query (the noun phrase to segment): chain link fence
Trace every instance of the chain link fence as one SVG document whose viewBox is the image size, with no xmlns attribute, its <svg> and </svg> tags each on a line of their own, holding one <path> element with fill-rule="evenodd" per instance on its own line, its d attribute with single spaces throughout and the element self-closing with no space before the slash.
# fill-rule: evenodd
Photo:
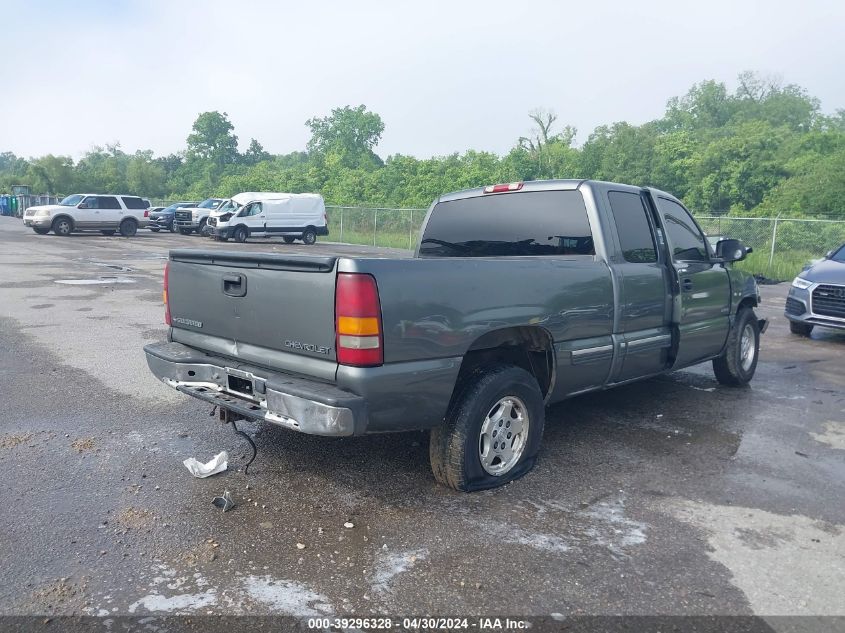
<svg viewBox="0 0 845 633">
<path fill-rule="evenodd" d="M 845 243 L 845 219 L 754 218 L 721 216 L 696 216 L 704 232 L 715 242 L 720 236 L 739 239 L 754 249 L 746 260 L 738 265 L 743 270 L 777 280 L 791 279 L 810 261 L 823 257 L 826 252 Z M 327 211 L 331 240 L 343 243 L 372 245 L 414 250 L 427 209 L 405 209 L 328 206 Z"/>
<path fill-rule="evenodd" d="M 714 242 L 719 236 L 740 239 L 754 251 L 737 266 L 752 273 L 778 280 L 792 279 L 808 262 L 823 257 L 826 252 L 845 243 L 845 213 L 836 218 L 818 219 L 772 218 L 717 216 L 695 216 L 701 227 Z M 331 205 L 326 207 L 329 230 L 328 241 L 412 250 L 416 247 L 421 226 L 427 211 L 423 208 L 385 208 Z M 32 204 L 54 203 L 57 199 L 51 196 L 29 196 L 18 205 L 22 209 Z M 178 201 L 161 199 L 152 199 L 153 206 L 166 206 Z"/>
<path fill-rule="evenodd" d="M 809 262 L 823 257 L 827 252 L 845 243 L 845 220 L 821 219 L 761 218 L 697 216 L 697 220 L 709 237 L 728 237 L 742 240 L 748 246 L 753 247 L 753 252 L 737 266 L 749 272 L 777 280 L 788 280 L 795 276 Z"/>
</svg>

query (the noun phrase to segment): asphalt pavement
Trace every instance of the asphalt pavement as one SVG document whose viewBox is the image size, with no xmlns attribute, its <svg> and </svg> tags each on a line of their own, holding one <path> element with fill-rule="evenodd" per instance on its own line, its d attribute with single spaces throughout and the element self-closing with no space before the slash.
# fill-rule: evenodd
<svg viewBox="0 0 845 633">
<path fill-rule="evenodd" d="M 749 388 L 731 389 L 716 383 L 709 364 L 605 392 L 578 397 L 549 408 L 541 460 L 529 476 L 498 490 L 463 495 L 435 484 L 429 469 L 426 432 L 340 439 L 305 436 L 268 425 L 242 424 L 258 445 L 258 458 L 244 475 L 248 444 L 209 414 L 209 407 L 163 386 L 147 371 L 142 346 L 165 337 L 160 279 L 169 248 L 193 247 L 404 256 L 407 252 L 319 243 L 312 247 L 272 241 L 223 246 L 203 238 L 141 231 L 132 239 L 85 234 L 65 238 L 35 235 L 16 219 L 2 217 L 0 223 L 0 474 L 4 516 L 0 523 L 0 615 L 139 615 L 148 613 L 329 615 L 432 614 L 548 616 L 552 614 L 845 615 L 845 334 L 818 330 L 808 340 L 790 334 L 781 312 L 788 284 L 763 286 L 759 314 L 773 321 L 763 340 L 756 377 Z M 229 471 L 206 479 L 194 479 L 181 462 L 191 456 L 205 462 L 221 450 L 230 452 Z M 237 507 L 224 514 L 210 502 L 228 489 Z"/>
</svg>

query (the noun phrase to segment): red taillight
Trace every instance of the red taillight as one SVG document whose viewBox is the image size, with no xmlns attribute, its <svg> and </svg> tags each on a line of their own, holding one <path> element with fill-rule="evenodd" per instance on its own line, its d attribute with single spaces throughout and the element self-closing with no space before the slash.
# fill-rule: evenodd
<svg viewBox="0 0 845 633">
<path fill-rule="evenodd" d="M 493 185 L 488 186 L 484 188 L 484 193 L 499 193 L 513 191 L 517 191 L 523 188 L 524 182 L 512 182 L 514 183 L 509 183 Z"/>
<path fill-rule="evenodd" d="M 147 208 L 144 212 L 144 216 L 145 218 L 149 217 L 150 213 L 150 210 L 148 209 Z"/>
<path fill-rule="evenodd" d="M 370 274 L 350 273 L 339 273 L 337 279 L 335 302 L 337 359 L 340 364 L 362 367 L 383 365 L 383 341 L 380 305 L 377 285 L 375 279 Z"/>
<path fill-rule="evenodd" d="M 172 325 L 171 320 L 171 316 L 169 304 L 169 270 L 170 264 L 168 260 L 166 264 L 164 271 L 163 294 L 163 300 L 165 307 L 165 323 L 168 325 Z"/>
</svg>

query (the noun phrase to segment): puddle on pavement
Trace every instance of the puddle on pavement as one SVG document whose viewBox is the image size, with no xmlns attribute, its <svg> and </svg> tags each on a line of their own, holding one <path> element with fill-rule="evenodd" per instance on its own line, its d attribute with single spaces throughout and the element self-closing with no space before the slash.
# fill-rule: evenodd
<svg viewBox="0 0 845 633">
<path fill-rule="evenodd" d="M 66 279 L 54 280 L 55 283 L 67 285 L 99 285 L 122 284 L 131 284 L 136 283 L 135 279 L 127 277 L 115 276 L 101 276 L 96 278 L 82 279 Z"/>
</svg>

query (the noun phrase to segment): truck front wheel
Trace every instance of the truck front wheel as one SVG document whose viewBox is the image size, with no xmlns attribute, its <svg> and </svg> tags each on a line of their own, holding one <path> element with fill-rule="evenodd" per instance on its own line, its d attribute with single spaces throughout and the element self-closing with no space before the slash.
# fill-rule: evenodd
<svg viewBox="0 0 845 633">
<path fill-rule="evenodd" d="M 723 354 L 712 362 L 715 376 L 720 383 L 729 386 L 742 386 L 748 383 L 753 377 L 757 366 L 759 351 L 759 328 L 758 319 L 751 308 L 743 308 L 737 315 L 728 337 L 727 345 Z"/>
<path fill-rule="evenodd" d="M 544 400 L 536 379 L 523 369 L 513 366 L 497 365 L 478 372 L 464 383 L 446 415 L 445 424 L 432 430 L 430 438 L 430 460 L 436 481 L 457 490 L 470 491 L 494 488 L 521 477 L 534 466 L 540 446 L 544 427 Z"/>
</svg>

